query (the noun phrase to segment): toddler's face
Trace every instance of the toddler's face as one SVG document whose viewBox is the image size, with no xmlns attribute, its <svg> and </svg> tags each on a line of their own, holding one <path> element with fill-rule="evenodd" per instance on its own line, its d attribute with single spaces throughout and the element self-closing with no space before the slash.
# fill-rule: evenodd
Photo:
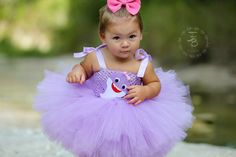
<svg viewBox="0 0 236 157">
<path fill-rule="evenodd" d="M 112 23 L 108 25 L 104 33 L 100 34 L 100 37 L 103 43 L 107 44 L 107 49 L 113 56 L 118 58 L 121 59 L 125 59 L 132 58 L 139 47 L 140 46 L 140 42 L 142 39 L 142 34 L 138 23 L 134 18 L 130 17 L 115 17 L 112 19 Z"/>
</svg>

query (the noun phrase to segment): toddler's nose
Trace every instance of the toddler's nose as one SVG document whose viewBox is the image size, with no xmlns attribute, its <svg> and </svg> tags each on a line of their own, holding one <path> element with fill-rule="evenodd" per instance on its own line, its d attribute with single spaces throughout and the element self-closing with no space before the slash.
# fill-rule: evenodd
<svg viewBox="0 0 236 157">
<path fill-rule="evenodd" d="M 129 47 L 129 42 L 127 40 L 123 40 L 121 46 L 124 47 Z"/>
</svg>

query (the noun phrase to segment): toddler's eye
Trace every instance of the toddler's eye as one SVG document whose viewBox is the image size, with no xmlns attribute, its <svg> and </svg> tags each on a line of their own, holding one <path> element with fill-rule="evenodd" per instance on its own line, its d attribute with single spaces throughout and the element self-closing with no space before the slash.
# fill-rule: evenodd
<svg viewBox="0 0 236 157">
<path fill-rule="evenodd" d="M 126 89 L 127 88 L 125 84 L 123 84 L 122 87 L 122 89 Z"/>
<path fill-rule="evenodd" d="M 119 40 L 121 38 L 118 36 L 116 36 L 111 39 L 115 40 Z"/>
<path fill-rule="evenodd" d="M 117 83 L 121 80 L 119 78 L 115 78 L 115 83 Z"/>
<path fill-rule="evenodd" d="M 129 38 L 131 39 L 133 39 L 137 36 L 135 35 L 130 35 Z"/>
</svg>

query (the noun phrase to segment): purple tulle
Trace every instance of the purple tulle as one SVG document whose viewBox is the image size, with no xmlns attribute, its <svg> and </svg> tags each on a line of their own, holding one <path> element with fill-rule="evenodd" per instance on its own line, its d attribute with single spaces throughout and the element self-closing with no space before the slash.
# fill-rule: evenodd
<svg viewBox="0 0 236 157">
<path fill-rule="evenodd" d="M 127 103 L 127 100 L 121 98 L 105 99 L 96 96 L 91 88 L 93 83 L 91 79 L 86 81 L 84 85 L 76 84 L 70 84 L 65 81 L 66 76 L 52 72 L 46 71 L 45 78 L 38 86 L 38 93 L 34 105 L 35 109 L 42 114 L 42 126 L 45 133 L 53 140 L 61 144 L 77 156 L 82 157 L 163 157 L 178 141 L 183 140 L 186 136 L 186 131 L 191 125 L 193 118 L 191 101 L 188 87 L 178 80 L 174 71 L 163 72 L 161 68 L 154 69 L 161 82 L 161 93 L 156 97 L 145 101 L 137 106 L 133 106 Z"/>
</svg>

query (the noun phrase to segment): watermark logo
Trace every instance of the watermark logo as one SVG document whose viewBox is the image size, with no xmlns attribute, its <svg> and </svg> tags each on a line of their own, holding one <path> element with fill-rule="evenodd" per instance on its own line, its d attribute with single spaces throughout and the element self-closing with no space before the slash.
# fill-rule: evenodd
<svg viewBox="0 0 236 157">
<path fill-rule="evenodd" d="M 202 54 L 206 53 L 206 52 L 208 48 L 208 37 L 206 33 L 204 31 L 197 27 L 189 27 L 183 31 L 182 32 L 180 36 L 178 42 L 179 40 L 179 46 L 181 50 L 184 54 L 185 55 L 191 58 L 197 58 L 201 56 Z"/>
</svg>

